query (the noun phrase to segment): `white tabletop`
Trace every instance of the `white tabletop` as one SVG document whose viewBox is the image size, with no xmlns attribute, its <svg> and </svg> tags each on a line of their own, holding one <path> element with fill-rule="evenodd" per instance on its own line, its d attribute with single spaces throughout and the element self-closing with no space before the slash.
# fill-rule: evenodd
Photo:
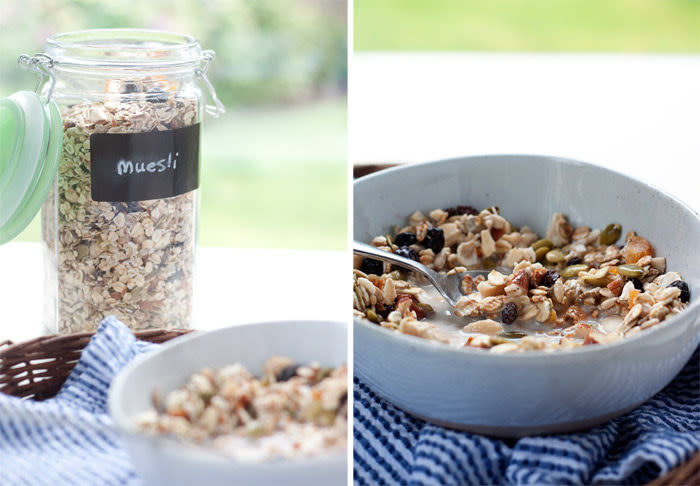
<svg viewBox="0 0 700 486">
<path fill-rule="evenodd" d="M 260 249 L 200 248 L 197 257 L 193 328 L 207 330 L 230 325 L 273 320 L 319 319 L 328 320 L 347 320 L 349 304 L 349 278 L 346 270 L 350 265 L 350 258 L 345 252 Z M 12 242 L 0 247 L 0 342 L 7 339 L 19 342 L 42 334 L 42 261 L 39 243 Z"/>
<path fill-rule="evenodd" d="M 350 76 L 349 120 L 351 160 L 356 163 L 414 162 L 466 155 L 493 153 L 526 153 L 555 155 L 574 158 L 613 168 L 653 184 L 675 195 L 696 209 L 700 209 L 700 194 L 696 168 L 700 160 L 700 56 L 673 56 L 554 54 L 398 53 L 361 53 L 353 55 Z"/>
</svg>

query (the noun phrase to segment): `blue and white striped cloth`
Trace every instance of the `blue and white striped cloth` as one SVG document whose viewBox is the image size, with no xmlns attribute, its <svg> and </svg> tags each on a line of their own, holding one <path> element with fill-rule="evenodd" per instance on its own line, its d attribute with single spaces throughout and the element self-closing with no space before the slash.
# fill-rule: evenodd
<svg viewBox="0 0 700 486">
<path fill-rule="evenodd" d="M 643 405 L 621 417 L 582 433 L 525 438 L 515 441 L 505 441 L 447 429 L 414 418 L 384 401 L 358 379 L 354 383 L 354 480 L 357 485 L 397 484 L 426 485 L 554 484 L 559 485 L 592 484 L 640 484 L 650 481 L 686 461 L 700 448 L 700 355 L 697 349 L 689 362 L 671 384 Z"/>
<path fill-rule="evenodd" d="M 155 347 L 155 345 L 137 340 L 127 327 L 111 317 L 103 321 L 94 337 L 83 352 L 80 360 L 57 396 L 42 402 L 21 399 L 0 393 L 0 486 L 26 485 L 31 486 L 49 485 L 53 486 L 68 485 L 140 485 L 141 481 L 134 471 L 127 453 L 121 446 L 107 413 L 106 402 L 108 388 L 115 375 L 137 355 Z"/>
</svg>

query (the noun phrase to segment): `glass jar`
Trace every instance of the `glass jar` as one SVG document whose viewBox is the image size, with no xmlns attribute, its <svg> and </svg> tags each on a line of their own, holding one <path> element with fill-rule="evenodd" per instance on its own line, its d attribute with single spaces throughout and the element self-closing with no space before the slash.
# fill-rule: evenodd
<svg viewBox="0 0 700 486">
<path fill-rule="evenodd" d="M 190 327 L 199 194 L 199 132 L 204 106 L 199 81 L 207 87 L 217 106 L 206 109 L 215 116 L 224 111 L 205 75 L 214 53 L 202 50 L 197 39 L 186 35 L 131 29 L 107 29 L 67 33 L 54 36 L 46 41 L 44 56 L 54 79 L 45 85 L 42 94 L 58 103 L 63 124 L 63 142 L 56 179 L 42 208 L 42 237 L 45 262 L 45 323 L 50 331 L 65 333 L 93 330 L 105 316 L 113 315 L 133 329 L 156 328 L 183 328 Z"/>
</svg>

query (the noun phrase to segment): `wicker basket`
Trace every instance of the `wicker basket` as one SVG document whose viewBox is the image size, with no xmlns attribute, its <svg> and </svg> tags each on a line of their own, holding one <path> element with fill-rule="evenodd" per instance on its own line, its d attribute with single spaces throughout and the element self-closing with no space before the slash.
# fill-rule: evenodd
<svg viewBox="0 0 700 486">
<path fill-rule="evenodd" d="M 17 344 L 7 341 L 0 343 L 0 392 L 19 397 L 30 398 L 36 400 L 45 400 L 56 395 L 80 357 L 82 351 L 95 332 L 74 333 L 76 334 L 46 336 Z M 178 330 L 153 329 L 133 332 L 138 339 L 156 343 L 161 343 L 189 332 L 191 330 Z"/>
</svg>

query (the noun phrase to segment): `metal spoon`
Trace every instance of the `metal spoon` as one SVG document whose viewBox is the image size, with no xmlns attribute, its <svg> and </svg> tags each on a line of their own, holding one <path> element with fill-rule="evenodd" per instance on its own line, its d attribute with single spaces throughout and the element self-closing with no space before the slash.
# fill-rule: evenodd
<svg viewBox="0 0 700 486">
<path fill-rule="evenodd" d="M 416 272 L 426 277 L 428 280 L 453 308 L 456 304 L 460 297 L 464 295 L 461 290 L 461 282 L 465 275 L 470 275 L 473 277 L 480 275 L 486 276 L 491 270 L 472 270 L 449 275 L 437 272 L 420 263 L 408 258 L 402 257 L 390 252 L 384 251 L 365 243 L 353 241 L 353 252 L 359 255 L 385 261 Z M 507 274 L 508 270 L 500 268 L 495 269 Z"/>
</svg>

